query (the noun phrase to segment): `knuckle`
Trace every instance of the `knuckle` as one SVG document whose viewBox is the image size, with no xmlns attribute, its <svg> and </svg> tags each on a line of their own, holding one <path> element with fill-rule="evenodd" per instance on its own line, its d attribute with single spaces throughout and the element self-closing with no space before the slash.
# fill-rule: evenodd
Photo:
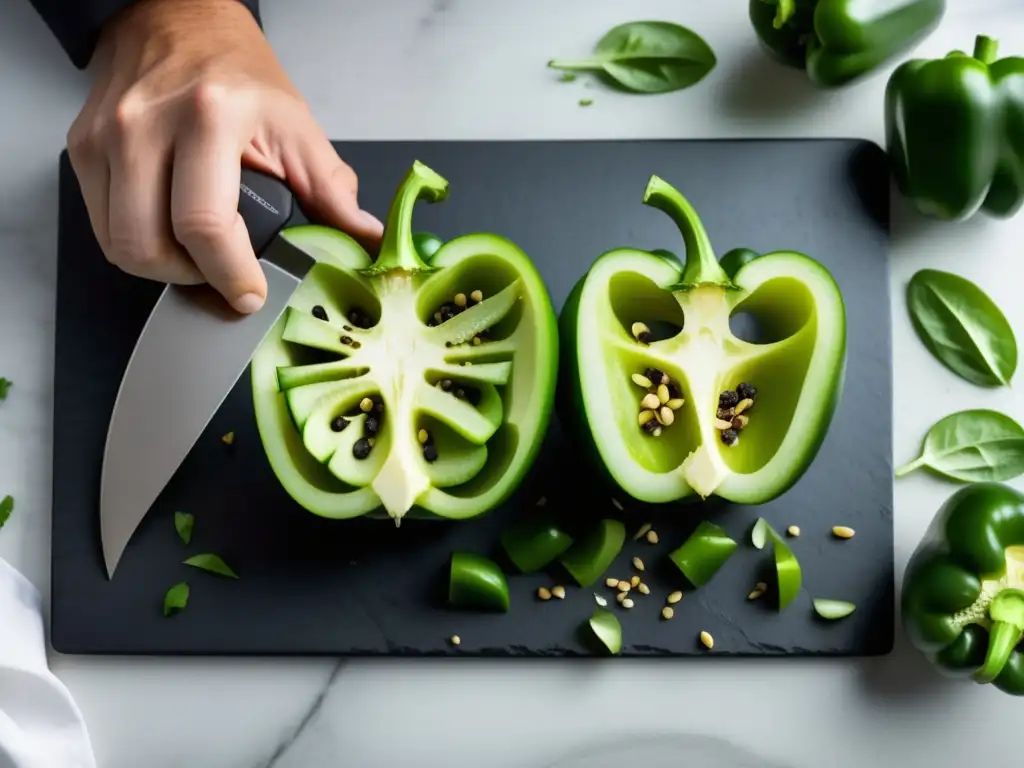
<svg viewBox="0 0 1024 768">
<path fill-rule="evenodd" d="M 179 215 L 173 219 L 172 224 L 175 237 L 184 244 L 199 242 L 204 243 L 221 242 L 228 237 L 236 215 L 233 210 L 227 214 L 212 210 L 193 210 Z"/>
<path fill-rule="evenodd" d="M 80 118 L 72 123 L 66 135 L 66 143 L 70 160 L 75 168 L 80 170 L 82 163 L 93 153 L 97 138 L 92 121 Z"/>
<path fill-rule="evenodd" d="M 147 106 L 144 99 L 135 94 L 128 92 L 119 99 L 115 105 L 109 127 L 115 135 L 122 136 L 130 133 L 137 129 L 145 116 Z"/>
<path fill-rule="evenodd" d="M 215 120 L 225 113 L 228 106 L 229 92 L 227 87 L 219 81 L 211 79 L 204 79 L 196 85 L 192 95 L 192 107 L 198 119 L 208 121 Z"/>
<path fill-rule="evenodd" d="M 358 189 L 359 183 L 358 176 L 350 166 L 340 160 L 332 173 L 330 182 L 332 186 L 350 191 L 354 196 L 358 194 Z"/>
</svg>

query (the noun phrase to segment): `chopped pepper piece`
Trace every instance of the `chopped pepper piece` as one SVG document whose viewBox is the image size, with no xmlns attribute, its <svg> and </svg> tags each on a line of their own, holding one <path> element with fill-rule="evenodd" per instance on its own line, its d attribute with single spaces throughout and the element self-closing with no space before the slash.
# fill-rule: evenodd
<svg viewBox="0 0 1024 768">
<path fill-rule="evenodd" d="M 973 57 L 957 50 L 938 60 L 916 59 L 905 62 L 892 73 L 886 88 L 885 113 L 887 147 L 899 191 L 923 214 L 940 220 L 963 221 L 981 211 L 998 219 L 1015 215 L 1024 202 L 1024 57 L 997 58 L 998 42 L 985 36 L 977 36 Z"/>
<path fill-rule="evenodd" d="M 596 637 L 611 654 L 620 654 L 622 646 L 622 631 L 620 622 L 614 614 L 606 608 L 597 607 L 588 621 L 588 625 Z"/>
<path fill-rule="evenodd" d="M 749 16 L 761 44 L 770 55 L 786 65 L 805 70 L 810 80 L 821 87 L 839 87 L 869 74 L 922 41 L 937 27 L 945 12 L 946 0 L 873 0 L 869 3 L 852 0 L 749 0 Z"/>
<path fill-rule="evenodd" d="M 738 545 L 721 527 L 708 521 L 702 521 L 682 545 L 668 556 L 694 587 L 700 587 L 708 583 L 711 579 L 736 551 Z"/>
<path fill-rule="evenodd" d="M 586 587 L 596 582 L 605 573 L 621 550 L 625 540 L 625 526 L 619 521 L 611 518 L 601 520 L 598 524 L 563 553 L 559 559 L 562 565 L 580 586 Z"/>
<path fill-rule="evenodd" d="M 652 176 L 643 202 L 669 214 L 680 228 L 687 252 L 682 270 L 664 255 L 628 248 L 615 249 L 600 256 L 573 289 L 560 315 L 562 362 L 560 368 L 559 413 L 588 454 L 619 488 L 641 502 L 664 503 L 714 494 L 739 504 L 767 503 L 794 485 L 812 462 L 827 432 L 842 391 L 846 349 L 846 320 L 843 300 L 836 282 L 823 266 L 804 254 L 778 250 L 743 264 L 731 280 L 715 258 L 707 232 L 689 202 L 663 179 Z M 761 344 L 735 337 L 728 324 L 732 313 L 751 313 L 769 339 Z"/>
<path fill-rule="evenodd" d="M 488 558 L 471 553 L 457 552 L 451 556 L 449 584 L 449 603 L 455 607 L 508 612 L 510 603 L 509 591 L 506 578 L 499 567 Z"/>
<path fill-rule="evenodd" d="M 376 262 L 347 234 L 321 226 L 299 226 L 286 230 L 283 237 L 318 260 L 292 297 L 288 308 L 255 354 L 250 368 L 257 425 L 270 465 L 287 492 L 308 511 L 324 517 L 388 516 L 398 523 L 408 514 L 464 520 L 487 512 L 510 497 L 537 456 L 551 416 L 557 367 L 557 324 L 548 293 L 531 260 L 512 242 L 495 234 L 479 233 L 454 238 L 435 249 L 428 265 L 417 250 L 412 231 L 413 206 L 420 198 L 434 203 L 447 197 L 448 181 L 417 160 L 394 197 Z M 418 246 L 428 252 L 436 245 L 421 235 Z"/>
<path fill-rule="evenodd" d="M 1024 652 L 1017 649 L 1024 626 L 1024 521 L 1024 493 L 1001 483 L 982 482 L 967 485 L 953 493 L 937 512 L 906 566 L 902 596 L 902 623 L 913 645 L 926 655 L 941 673 L 951 676 L 972 676 L 976 682 L 991 685 L 1008 694 L 1024 695 Z"/>
<path fill-rule="evenodd" d="M 523 521 L 513 525 L 502 534 L 501 543 L 511 562 L 523 573 L 534 572 L 546 566 L 565 552 L 573 543 L 573 538 L 562 530 L 550 520 L 540 518 Z"/>
</svg>

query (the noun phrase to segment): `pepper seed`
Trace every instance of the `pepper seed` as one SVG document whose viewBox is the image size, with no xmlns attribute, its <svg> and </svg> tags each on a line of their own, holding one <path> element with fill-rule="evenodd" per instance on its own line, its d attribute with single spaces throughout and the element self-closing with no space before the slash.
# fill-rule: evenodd
<svg viewBox="0 0 1024 768">
<path fill-rule="evenodd" d="M 622 504 L 617 498 L 613 497 L 611 499 L 612 504 L 617 510 L 622 511 L 624 509 Z"/>
<path fill-rule="evenodd" d="M 368 437 L 367 440 L 368 443 L 371 448 L 375 445 L 375 438 L 373 437 Z"/>
<path fill-rule="evenodd" d="M 645 583 L 641 581 L 638 585 L 637 589 L 641 594 L 648 595 L 650 594 L 650 590 L 649 586 Z"/>
<path fill-rule="evenodd" d="M 621 604 L 626 598 L 627 600 L 627 593 L 623 592 L 620 592 L 616 594 L 616 601 Z"/>
<path fill-rule="evenodd" d="M 646 368 L 643 375 L 650 380 L 654 385 L 661 384 L 670 385 L 670 380 L 668 376 L 657 368 Z"/>
<path fill-rule="evenodd" d="M 312 316 L 319 320 L 324 321 L 328 321 L 328 316 L 326 311 L 324 307 L 320 305 L 314 305 L 311 310 Z"/>
<path fill-rule="evenodd" d="M 479 346 L 482 342 L 482 339 L 478 336 L 474 336 L 472 340 L 472 344 L 475 346 Z"/>
<path fill-rule="evenodd" d="M 668 400 L 666 404 L 670 409 L 675 410 L 679 410 L 683 406 L 685 402 L 683 398 L 674 398 Z"/>
<path fill-rule="evenodd" d="M 754 402 L 752 399 L 747 398 L 742 400 L 736 405 L 735 410 L 735 414 L 738 416 L 746 410 L 753 406 Z"/>
<path fill-rule="evenodd" d="M 666 426 L 671 425 L 674 421 L 674 411 L 667 406 L 663 406 L 657 414 L 659 422 Z"/>
<path fill-rule="evenodd" d="M 540 587 L 537 591 L 537 594 L 540 599 L 544 601 L 550 600 L 551 596 L 552 596 L 550 590 L 544 587 Z"/>
<path fill-rule="evenodd" d="M 366 459 L 370 454 L 372 446 L 369 439 L 364 437 L 356 441 L 356 442 L 353 446 L 353 455 L 356 459 L 361 460 Z"/>
<path fill-rule="evenodd" d="M 462 308 L 466 307 L 467 303 L 467 296 L 463 293 L 459 293 L 454 296 L 454 303 L 457 307 Z"/>
<path fill-rule="evenodd" d="M 637 575 L 633 575 L 630 580 L 630 584 L 631 588 L 637 588 L 640 583 L 640 577 Z"/>
<path fill-rule="evenodd" d="M 735 415 L 733 408 L 719 408 L 717 412 L 716 417 L 720 420 L 727 421 L 731 422 Z"/>
<path fill-rule="evenodd" d="M 638 571 L 642 572 L 645 570 L 645 566 L 642 560 L 638 557 L 632 557 L 632 563 L 633 567 Z"/>
<path fill-rule="evenodd" d="M 380 429 L 380 421 L 378 417 L 374 415 L 370 415 L 365 419 L 364 430 L 365 434 L 370 435 L 376 435 Z"/>
<path fill-rule="evenodd" d="M 651 410 L 641 410 L 638 417 L 640 427 L 641 426 L 645 426 L 652 421 L 655 417 L 655 413 Z"/>
<path fill-rule="evenodd" d="M 617 589 L 621 592 L 628 592 L 631 587 L 630 583 L 624 580 L 617 581 Z"/>
<path fill-rule="evenodd" d="M 451 644 L 456 646 L 460 645 L 461 641 L 460 637 L 457 635 L 452 635 L 450 639 Z"/>
<path fill-rule="evenodd" d="M 646 540 L 651 544 L 656 544 L 659 542 L 659 538 L 657 532 L 653 530 L 649 530 L 646 535 Z"/>
<path fill-rule="evenodd" d="M 659 408 L 661 404 L 660 400 L 656 394 L 650 393 L 643 398 L 640 403 L 640 407 L 646 409 L 655 410 Z"/>
<path fill-rule="evenodd" d="M 668 387 L 664 384 L 660 384 L 657 389 L 657 395 L 660 403 L 664 404 L 668 402 L 669 398 Z"/>
<path fill-rule="evenodd" d="M 637 532 L 633 535 L 633 540 L 636 541 L 643 537 L 652 529 L 652 524 L 648 522 L 641 525 Z"/>
<path fill-rule="evenodd" d="M 725 409 L 733 408 L 740 400 L 739 395 L 733 390 L 725 390 L 720 393 L 719 400 L 719 407 Z"/>
<path fill-rule="evenodd" d="M 754 588 L 761 590 L 762 592 L 767 591 L 767 584 L 764 582 L 757 582 L 757 583 Z"/>
<path fill-rule="evenodd" d="M 730 428 L 721 432 L 721 439 L 724 444 L 730 446 L 735 445 L 738 441 L 738 435 L 735 429 Z"/>
<path fill-rule="evenodd" d="M 341 416 L 337 416 L 332 419 L 330 426 L 331 430 L 335 432 L 341 432 L 350 424 L 349 420 Z"/>
<path fill-rule="evenodd" d="M 713 649 L 714 642 L 712 636 L 706 631 L 701 631 L 700 636 L 700 640 L 703 645 L 709 649 Z"/>
<path fill-rule="evenodd" d="M 622 601 L 622 606 L 626 609 L 630 609 L 634 607 L 634 602 L 631 598 L 627 598 Z"/>
<path fill-rule="evenodd" d="M 480 303 L 483 299 L 483 294 L 481 290 L 478 289 L 471 292 L 470 297 L 474 303 Z"/>
<path fill-rule="evenodd" d="M 743 429 L 749 422 L 749 418 L 745 415 L 739 415 L 734 418 L 731 423 L 732 428 L 738 431 Z"/>
<path fill-rule="evenodd" d="M 634 337 L 635 338 L 642 343 L 647 343 L 650 335 L 650 331 L 647 325 L 641 322 L 634 322 L 631 327 L 631 332 Z"/>
<path fill-rule="evenodd" d="M 714 422 L 714 427 L 719 430 L 727 430 L 732 428 L 732 422 L 716 418 Z"/>
<path fill-rule="evenodd" d="M 752 400 L 756 398 L 757 391 L 755 387 L 745 382 L 738 385 L 736 389 L 738 396 L 742 399 L 748 399 Z"/>
<path fill-rule="evenodd" d="M 855 531 L 851 528 L 846 526 L 834 526 L 832 529 L 833 534 L 838 538 L 849 539 L 855 535 Z"/>
<path fill-rule="evenodd" d="M 344 345 L 348 345 L 352 344 L 353 340 L 351 336 L 345 335 L 340 336 L 340 342 Z"/>
<path fill-rule="evenodd" d="M 430 440 L 430 436 L 426 429 L 420 429 L 417 434 L 418 441 L 422 444 L 427 444 Z"/>
<path fill-rule="evenodd" d="M 607 587 L 614 588 L 618 585 L 619 580 L 614 577 L 608 577 L 605 582 Z"/>
<path fill-rule="evenodd" d="M 350 345 L 352 349 L 357 350 L 361 348 L 361 343 L 358 341 L 352 341 Z"/>
<path fill-rule="evenodd" d="M 641 374 L 633 373 L 630 379 L 636 384 L 648 390 L 652 385 L 651 380 Z"/>
<path fill-rule="evenodd" d="M 431 443 L 424 446 L 422 452 L 423 457 L 428 463 L 432 463 L 438 459 L 438 451 L 436 445 Z"/>
<path fill-rule="evenodd" d="M 666 600 L 667 603 L 672 604 L 678 603 L 682 599 L 683 595 L 681 591 L 677 590 L 669 594 Z"/>
<path fill-rule="evenodd" d="M 763 596 L 765 592 L 765 590 L 758 588 L 756 588 L 750 592 L 747 597 L 748 600 L 756 600 Z"/>
<path fill-rule="evenodd" d="M 664 606 L 661 611 L 661 616 L 666 620 L 670 620 L 674 615 L 674 610 L 669 606 Z"/>
<path fill-rule="evenodd" d="M 347 325 L 343 325 L 342 327 L 344 331 L 346 331 L 350 332 L 354 329 L 351 326 Z"/>
<path fill-rule="evenodd" d="M 800 534 L 800 530 L 799 526 L 792 525 L 787 528 L 787 533 L 792 537 L 798 537 Z"/>
<path fill-rule="evenodd" d="M 450 391 L 453 385 L 452 380 L 444 379 L 439 382 L 440 388 L 444 391 Z"/>
<path fill-rule="evenodd" d="M 551 594 L 553 598 L 560 599 L 565 599 L 566 593 L 565 587 L 561 585 L 557 585 L 551 588 Z"/>
<path fill-rule="evenodd" d="M 653 437 L 660 437 L 662 433 L 661 426 L 655 426 L 651 433 Z M 656 424 L 656 422 L 649 422 L 652 424 Z"/>
</svg>

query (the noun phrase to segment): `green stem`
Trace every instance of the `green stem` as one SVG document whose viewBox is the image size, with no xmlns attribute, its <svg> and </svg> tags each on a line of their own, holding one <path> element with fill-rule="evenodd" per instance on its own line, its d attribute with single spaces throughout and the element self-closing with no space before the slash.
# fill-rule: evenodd
<svg viewBox="0 0 1024 768">
<path fill-rule="evenodd" d="M 998 41 L 983 35 L 978 35 L 976 39 L 976 43 L 974 51 L 974 58 L 987 65 L 989 65 L 995 62 L 998 54 Z"/>
<path fill-rule="evenodd" d="M 650 179 L 643 198 L 643 202 L 668 214 L 676 223 L 682 235 L 685 246 L 685 264 L 681 281 L 673 290 L 684 290 L 704 285 L 715 285 L 732 288 L 732 283 L 715 256 L 710 239 L 697 213 L 683 195 L 660 177 L 653 175 Z"/>
<path fill-rule="evenodd" d="M 414 243 L 412 227 L 412 216 L 415 203 L 421 199 L 431 203 L 442 201 L 447 197 L 449 188 L 447 180 L 416 159 L 399 187 L 390 209 L 378 257 L 373 265 L 360 272 L 366 275 L 375 275 L 397 270 L 413 273 L 431 271 L 435 269 L 424 262 L 420 257 Z"/>
<path fill-rule="evenodd" d="M 923 455 L 918 458 L 899 467 L 895 470 L 894 474 L 897 478 L 902 477 L 919 468 L 926 464 L 926 459 Z"/>
<path fill-rule="evenodd" d="M 600 69 L 602 65 L 600 60 L 593 58 L 569 60 L 551 60 L 546 64 L 550 68 L 574 71 L 586 71 Z"/>
<path fill-rule="evenodd" d="M 989 615 L 992 621 L 992 625 L 989 631 L 989 642 L 985 660 L 982 666 L 975 674 L 975 680 L 980 683 L 991 683 L 999 676 L 1024 634 L 1024 591 L 1016 589 L 1005 589 L 995 596 L 989 606 Z"/>
<path fill-rule="evenodd" d="M 773 4 L 777 4 L 777 12 L 772 25 L 777 29 L 781 29 L 790 19 L 796 11 L 796 0 L 774 0 Z"/>
</svg>

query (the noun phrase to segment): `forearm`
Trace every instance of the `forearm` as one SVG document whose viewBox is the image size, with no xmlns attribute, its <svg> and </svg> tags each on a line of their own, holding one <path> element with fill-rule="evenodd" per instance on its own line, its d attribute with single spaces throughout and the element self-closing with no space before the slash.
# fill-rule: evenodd
<svg viewBox="0 0 1024 768">
<path fill-rule="evenodd" d="M 150 2 L 154 0 L 29 0 L 50 29 L 75 66 L 81 69 L 86 67 L 90 60 L 100 32 L 105 24 L 122 10 L 138 2 Z M 238 0 L 247 7 L 259 22 L 259 0 Z"/>
</svg>

